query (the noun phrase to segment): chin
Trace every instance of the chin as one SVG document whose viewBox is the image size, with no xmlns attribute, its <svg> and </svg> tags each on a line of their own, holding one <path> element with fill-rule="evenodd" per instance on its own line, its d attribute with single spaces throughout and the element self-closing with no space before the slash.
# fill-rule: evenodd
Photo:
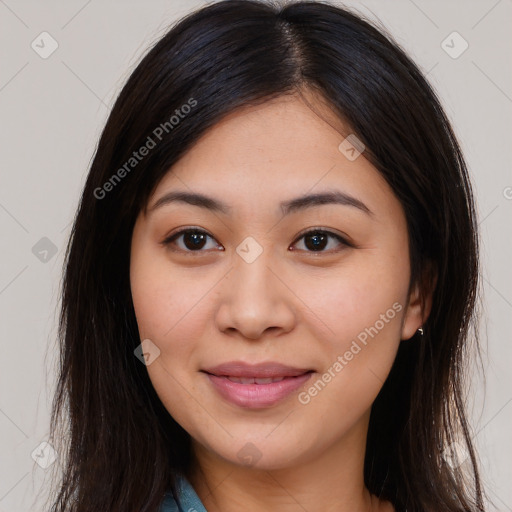
<svg viewBox="0 0 512 512">
<path fill-rule="evenodd" d="M 210 449 L 218 456 L 230 463 L 243 468 L 266 471 L 286 469 L 301 464 L 307 457 L 309 450 L 297 440 L 290 439 L 290 437 L 285 438 L 277 437 L 272 440 L 264 437 L 256 439 L 253 435 L 244 437 L 230 438 L 227 446 L 220 446 L 210 445 Z"/>
</svg>

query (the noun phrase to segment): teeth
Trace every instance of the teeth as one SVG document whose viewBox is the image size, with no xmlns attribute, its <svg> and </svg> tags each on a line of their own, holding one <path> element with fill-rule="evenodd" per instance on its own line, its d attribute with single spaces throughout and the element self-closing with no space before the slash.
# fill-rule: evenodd
<svg viewBox="0 0 512 512">
<path fill-rule="evenodd" d="M 234 377 L 228 376 L 230 377 L 227 377 L 230 381 L 243 384 L 266 384 L 283 381 L 285 377 L 271 378 L 242 378 Z"/>
<path fill-rule="evenodd" d="M 254 379 L 256 384 L 267 384 L 273 382 L 273 379 L 271 378 L 256 378 Z"/>
</svg>

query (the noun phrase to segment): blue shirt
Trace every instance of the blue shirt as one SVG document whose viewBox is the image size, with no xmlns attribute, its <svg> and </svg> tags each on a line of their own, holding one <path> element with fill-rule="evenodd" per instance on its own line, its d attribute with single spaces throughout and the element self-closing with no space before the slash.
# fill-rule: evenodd
<svg viewBox="0 0 512 512">
<path fill-rule="evenodd" d="M 165 498 L 161 507 L 160 512 L 207 512 L 189 481 L 183 476 L 178 476 L 177 480 L 178 496 L 181 507 L 178 506 L 170 491 L 165 494 Z"/>
</svg>

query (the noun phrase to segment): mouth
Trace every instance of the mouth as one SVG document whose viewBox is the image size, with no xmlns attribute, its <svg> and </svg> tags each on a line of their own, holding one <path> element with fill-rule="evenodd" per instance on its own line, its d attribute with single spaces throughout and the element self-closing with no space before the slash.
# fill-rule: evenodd
<svg viewBox="0 0 512 512">
<path fill-rule="evenodd" d="M 202 370 L 217 393 L 225 400 L 239 407 L 260 409 L 273 406 L 287 397 L 309 380 L 314 371 L 312 369 L 293 367 L 274 362 L 251 365 L 237 360 L 210 368 Z"/>
<path fill-rule="evenodd" d="M 245 378 L 230 376 L 221 376 L 225 377 L 232 382 L 243 384 L 259 384 L 259 385 L 272 383 L 275 382 L 279 382 L 287 378 L 294 378 L 292 377 L 286 377 L 264 378 L 249 377 Z"/>
<path fill-rule="evenodd" d="M 288 377 L 297 377 L 313 370 L 309 368 L 295 367 L 276 362 L 269 362 L 253 364 L 249 364 L 242 361 L 230 361 L 213 367 L 207 368 L 201 371 L 214 375 L 238 379 L 282 379 Z M 267 382 L 260 382 L 263 384 L 269 383 Z M 255 383 L 251 381 L 246 383 Z"/>
</svg>

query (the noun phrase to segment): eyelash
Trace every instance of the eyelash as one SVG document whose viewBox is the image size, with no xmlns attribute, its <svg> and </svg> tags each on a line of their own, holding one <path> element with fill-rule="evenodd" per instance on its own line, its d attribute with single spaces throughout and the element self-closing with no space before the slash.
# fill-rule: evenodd
<svg viewBox="0 0 512 512">
<path fill-rule="evenodd" d="M 308 235 L 315 234 L 322 234 L 336 239 L 343 245 L 349 247 L 354 247 L 354 245 L 341 236 L 323 228 L 312 228 L 300 234 L 292 245 L 294 245 Z M 177 238 L 188 233 L 196 233 L 203 234 L 212 239 L 215 239 L 209 233 L 199 228 L 187 227 L 175 233 L 173 233 L 164 239 L 161 244 L 168 248 Z M 198 254 L 207 252 L 201 249 L 194 251 L 186 249 L 171 249 L 175 252 L 180 252 L 192 254 Z M 319 251 L 302 250 L 312 254 L 320 254 L 324 253 L 329 254 L 338 252 L 342 249 L 338 249 L 333 251 L 334 250 L 327 251 L 323 250 Z"/>
</svg>

